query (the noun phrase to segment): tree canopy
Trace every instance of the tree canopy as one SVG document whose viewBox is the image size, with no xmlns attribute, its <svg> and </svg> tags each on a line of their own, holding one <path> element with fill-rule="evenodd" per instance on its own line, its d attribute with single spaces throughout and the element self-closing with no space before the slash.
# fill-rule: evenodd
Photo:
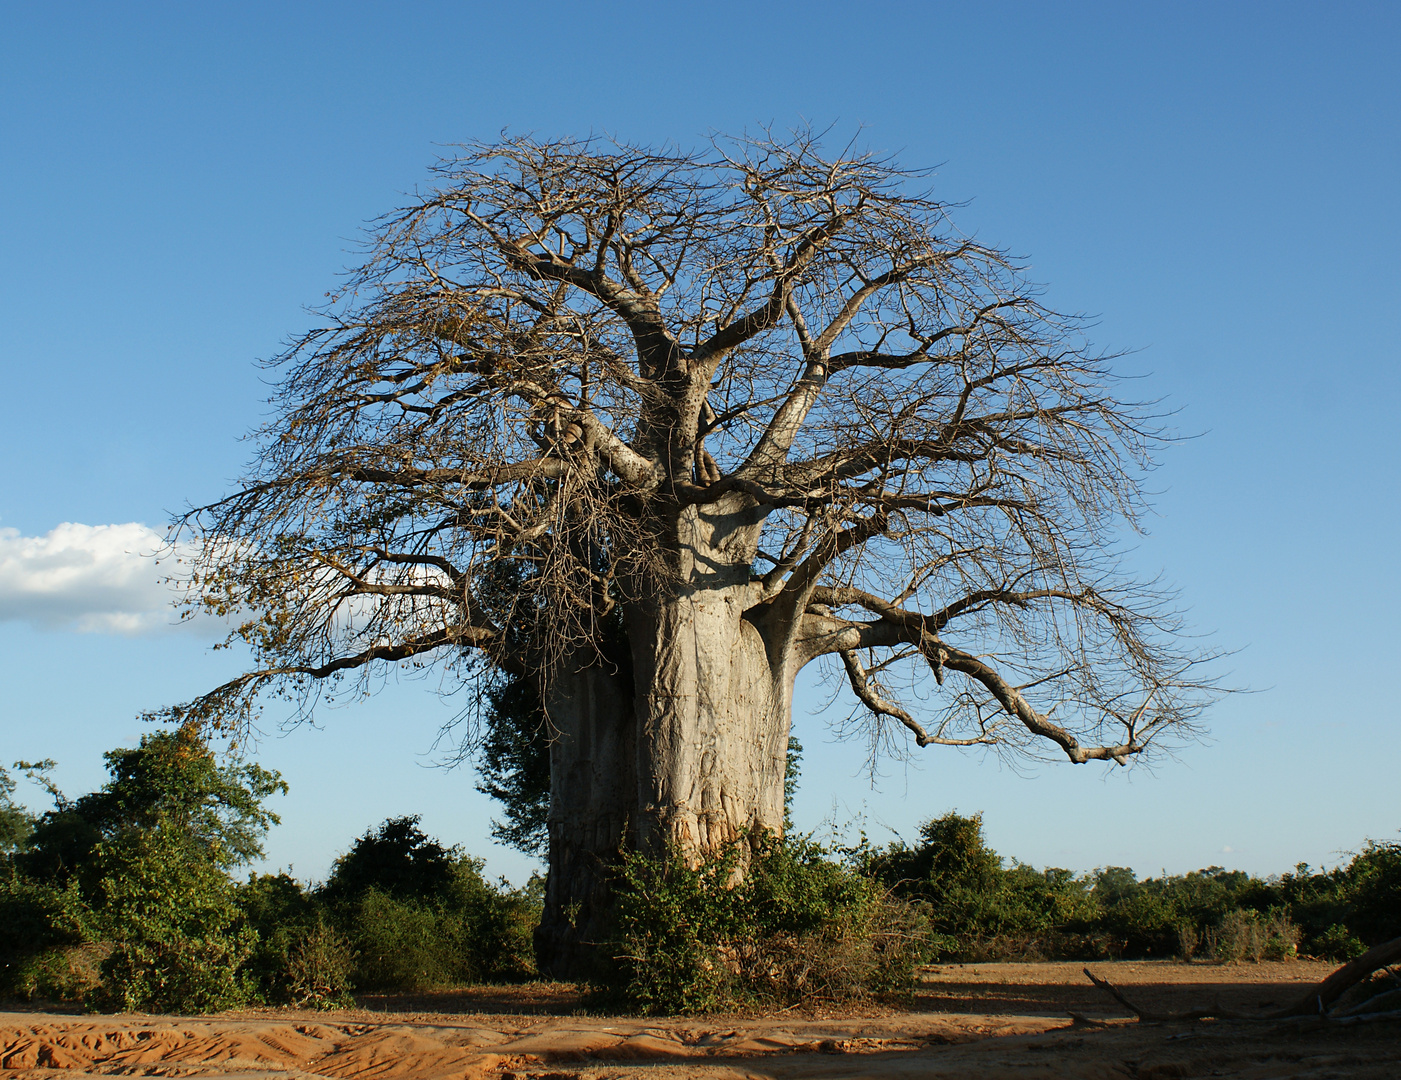
<svg viewBox="0 0 1401 1080">
<path fill-rule="evenodd" d="M 257 459 L 238 492 L 183 519 L 198 547 L 195 605 L 242 619 L 236 632 L 257 658 L 249 673 L 165 715 L 237 728 L 250 722 L 257 692 L 271 687 L 309 708 L 321 694 L 365 691 L 393 665 L 491 668 L 546 684 L 561 670 L 637 663 L 640 637 L 657 632 L 640 613 L 658 597 L 712 593 L 761 634 L 767 655 L 788 674 L 819 657 L 833 657 L 879 738 L 893 724 L 919 745 L 976 745 L 1124 762 L 1168 734 L 1187 734 L 1211 694 L 1169 602 L 1121 571 L 1114 544 L 1143 512 L 1141 480 L 1161 439 L 1156 407 L 1121 397 L 1110 357 L 1087 344 L 1080 320 L 1049 310 L 1009 256 L 957 231 L 924 174 L 851 149 L 828 158 L 811 132 L 721 140 L 694 154 L 592 139 L 469 144 L 436 167 L 436 186 L 372 227 L 365 250 L 312 329 L 271 362 L 279 380 Z M 648 660 L 636 678 L 661 680 Z"/>
<path fill-rule="evenodd" d="M 193 727 L 144 734 L 136 748 L 118 748 L 104 754 L 110 779 L 98 790 L 70 800 L 49 783 L 57 805 L 39 817 L 15 860 L 24 874 L 37 881 L 64 881 L 83 864 L 96 845 L 158 830 L 179 834 L 201 851 L 201 858 L 221 871 L 256 860 L 262 853 L 262 838 L 279 817 L 263 805 L 270 795 L 287 790 L 279 775 L 250 762 L 236 760 L 220 762 Z M 52 761 L 29 766 L 32 771 L 51 766 Z"/>
</svg>

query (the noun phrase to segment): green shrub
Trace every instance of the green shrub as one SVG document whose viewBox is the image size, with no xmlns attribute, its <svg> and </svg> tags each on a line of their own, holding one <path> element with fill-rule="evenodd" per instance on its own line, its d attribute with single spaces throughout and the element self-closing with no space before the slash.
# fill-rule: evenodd
<svg viewBox="0 0 1401 1080">
<path fill-rule="evenodd" d="M 94 1007 L 124 1011 L 207 1012 L 239 1005 L 249 997 L 249 987 L 239 970 L 252 951 L 256 935 L 243 924 L 228 876 L 210 859 L 204 845 L 172 825 L 157 823 L 154 827 L 137 830 L 99 844 L 94 852 L 95 897 L 92 906 L 96 929 L 111 948 L 101 965 L 101 984 L 88 997 Z"/>
<path fill-rule="evenodd" d="M 360 837 L 336 864 L 331 878 L 315 899 L 328 905 L 329 919 L 346 938 L 354 955 L 354 985 L 360 989 L 424 990 L 480 981 L 529 978 L 535 975 L 532 936 L 543 902 L 543 881 L 534 880 L 521 891 L 488 883 L 482 875 L 482 861 L 443 846 L 419 830 L 416 817 L 391 819 Z"/>
<path fill-rule="evenodd" d="M 897 900 L 879 882 L 830 857 L 827 851 L 807 838 L 779 839 L 767 836 L 756 848 L 749 873 L 738 898 L 750 916 L 749 923 L 767 953 L 759 967 L 740 968 L 750 995 L 788 1003 L 803 997 L 838 1000 L 906 990 L 911 986 L 914 966 L 929 958 L 929 920 L 927 906 Z"/>
<path fill-rule="evenodd" d="M 75 885 L 59 887 L 14 877 L 0 882 L 0 993 L 28 1001 L 72 1002 L 83 1000 L 100 981 L 99 969 L 108 949 L 91 940 L 91 914 Z"/>
<path fill-rule="evenodd" d="M 79 999 L 86 988 L 85 979 L 68 979 L 61 974 L 68 966 L 67 953 L 89 939 L 89 912 L 75 887 L 60 888 L 12 876 L 0 881 L 0 992 L 27 1000 L 39 998 L 57 1001 Z"/>
<path fill-rule="evenodd" d="M 1264 921 L 1264 930 L 1265 938 L 1263 955 L 1265 960 L 1285 960 L 1297 958 L 1299 945 L 1302 935 L 1300 930 L 1293 923 L 1286 911 L 1272 908 L 1267 914 Z"/>
<path fill-rule="evenodd" d="M 984 840 L 980 815 L 968 817 L 953 812 L 922 825 L 918 844 L 897 843 L 878 850 L 863 849 L 857 853 L 860 866 L 901 896 L 929 903 L 936 950 L 941 958 L 967 961 L 1176 956 L 1189 959 L 1203 951 L 1235 957 L 1286 958 L 1295 955 L 1301 940 L 1308 941 L 1312 924 L 1294 918 L 1308 896 L 1314 912 L 1326 910 L 1336 921 L 1356 909 L 1364 878 L 1379 899 L 1371 908 L 1384 916 L 1398 908 L 1390 902 L 1390 853 L 1375 853 L 1376 844 L 1355 861 L 1345 889 L 1319 876 L 1263 880 L 1215 866 L 1187 874 L 1141 879 L 1128 867 L 1105 867 L 1083 877 L 1055 868 L 1040 871 L 1014 860 L 1008 868 Z"/>
<path fill-rule="evenodd" d="M 325 1009 L 349 1007 L 354 1004 L 351 994 L 356 957 L 349 939 L 321 920 L 314 925 L 290 936 L 285 963 L 285 1001 L 290 1004 Z"/>
<path fill-rule="evenodd" d="M 10 879 L 1 899 L 6 989 L 20 995 L 82 998 L 95 1007 L 190 1012 L 223 1008 L 247 1000 L 250 980 L 243 968 L 257 938 L 237 904 L 228 870 L 260 855 L 262 837 L 277 817 L 263 807 L 265 798 L 286 788 L 277 775 L 245 761 L 217 759 L 194 728 L 145 734 L 136 748 L 121 748 L 104 754 L 110 779 L 100 790 L 70 801 L 46 777 L 53 762 L 19 763 L 54 796 L 54 809 L 40 817 L 10 861 Z"/>
<path fill-rule="evenodd" d="M 1368 840 L 1346 865 L 1327 872 L 1313 872 L 1302 863 L 1272 886 L 1276 904 L 1287 905 L 1292 919 L 1302 932 L 1301 947 L 1308 953 L 1337 960 L 1350 959 L 1368 947 L 1401 936 L 1401 844 Z"/>
<path fill-rule="evenodd" d="M 234 898 L 246 926 L 255 934 L 255 942 L 244 969 L 255 999 L 264 1004 L 304 1004 L 328 1008 L 345 1002 L 352 987 L 351 948 L 345 943 L 344 973 L 338 973 L 339 959 L 327 951 L 321 975 L 312 975 L 313 960 L 330 947 L 328 933 L 344 943 L 344 937 L 327 927 L 325 907 L 286 872 L 272 875 L 251 874 L 247 881 L 234 886 Z"/>
<path fill-rule="evenodd" d="M 629 854 L 621 864 L 617 889 L 616 970 L 603 990 L 637 1011 L 653 1014 L 710 1011 L 752 1003 L 790 1003 L 804 999 L 839 1000 L 909 989 L 915 965 L 927 959 L 930 941 L 927 915 L 921 906 L 894 899 L 881 884 L 832 859 L 811 841 L 766 839 L 736 843 L 712 857 L 691 865 L 674 852 L 660 861 Z M 741 860 L 750 864 L 741 876 Z"/>
<path fill-rule="evenodd" d="M 1213 953 L 1217 959 L 1234 962 L 1249 959 L 1257 962 L 1262 958 L 1264 950 L 1264 934 L 1257 913 L 1236 909 L 1226 914 L 1222 919 L 1213 936 Z"/>
<path fill-rule="evenodd" d="M 1297 956 L 1300 933 L 1284 910 L 1276 908 L 1264 913 L 1252 910 L 1236 909 L 1225 914 L 1214 931 L 1207 934 L 1213 955 L 1218 959 L 1226 961 L 1239 961 L 1248 959 L 1254 961 L 1291 959 Z"/>
<path fill-rule="evenodd" d="M 351 990 L 427 990 L 486 980 L 526 979 L 535 976 L 532 936 L 541 908 L 544 882 L 537 877 L 521 890 L 489 884 L 481 874 L 481 861 L 448 850 L 415 828 L 415 819 L 395 819 L 361 837 L 337 868 L 350 867 L 354 874 L 341 873 L 336 887 L 309 892 L 287 874 L 255 875 L 235 890 L 239 906 L 258 939 L 247 965 L 261 1001 L 331 1007 L 345 1003 Z M 391 881 L 394 867 L 413 869 L 416 857 L 433 871 L 415 876 L 395 894 L 372 883 L 350 893 L 348 881 Z"/>
<path fill-rule="evenodd" d="M 479 969 L 464 920 L 438 906 L 412 899 L 399 899 L 372 887 L 352 903 L 341 922 L 356 951 L 355 982 L 359 989 L 429 990 L 478 981 Z"/>
<path fill-rule="evenodd" d="M 489 885 L 481 875 L 478 861 L 462 859 L 459 863 L 454 890 L 449 893 L 449 901 L 471 906 L 474 913 L 472 925 L 474 947 L 481 979 L 494 982 L 514 982 L 537 978 L 534 950 L 534 931 L 540 922 L 543 906 L 545 878 L 535 874 L 519 889 L 511 887 L 504 879 L 497 886 Z"/>
<path fill-rule="evenodd" d="M 21 1000 L 60 1003 L 84 1002 L 100 991 L 102 979 L 101 969 L 112 948 L 104 942 L 86 942 L 75 945 L 52 948 L 24 956 L 7 975 L 8 992 Z"/>
<path fill-rule="evenodd" d="M 1194 957 L 1201 942 L 1201 935 L 1194 923 L 1187 921 L 1177 923 L 1176 929 L 1179 957 L 1185 961 L 1190 962 Z"/>
<path fill-rule="evenodd" d="M 623 858 L 616 891 L 619 939 L 616 960 L 620 966 L 615 986 L 628 1006 L 644 1013 L 712 1012 L 734 999 L 734 973 L 721 956 L 721 949 L 739 938 L 744 922 L 729 886 L 740 864 L 737 844 L 711 859 L 692 867 L 676 852 L 656 862 L 634 853 Z"/>
<path fill-rule="evenodd" d="M 1324 958 L 1340 962 L 1344 962 L 1360 957 L 1368 948 L 1363 942 L 1351 933 L 1345 925 L 1335 923 L 1313 939 L 1311 948 L 1315 954 Z"/>
</svg>

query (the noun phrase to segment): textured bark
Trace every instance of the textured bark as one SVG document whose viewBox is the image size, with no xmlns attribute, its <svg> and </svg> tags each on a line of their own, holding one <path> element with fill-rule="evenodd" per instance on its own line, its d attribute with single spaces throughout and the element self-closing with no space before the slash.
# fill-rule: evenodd
<svg viewBox="0 0 1401 1080">
<path fill-rule="evenodd" d="M 747 832 L 780 830 L 783 816 L 783 786 L 791 692 L 783 671 L 774 671 L 760 630 L 743 616 L 743 587 L 688 592 L 629 620 L 636 675 L 637 771 L 640 846 L 651 854 L 661 853 L 669 842 L 685 855 L 715 852 Z"/>
<path fill-rule="evenodd" d="M 738 499 L 726 513 L 715 507 L 685 512 L 675 527 L 684 540 L 676 552 L 679 586 L 624 606 L 632 667 L 626 678 L 595 668 L 562 677 L 551 687 L 551 718 L 557 730 L 552 749 L 552 798 L 549 877 L 543 921 L 536 937 L 541 971 L 560 978 L 580 978 L 597 962 L 590 946 L 604 939 L 611 905 L 608 877 L 621 852 L 632 849 L 659 856 L 670 849 L 692 859 L 716 852 L 744 836 L 781 831 L 792 687 L 787 641 L 771 641 L 751 616 L 760 592 L 749 573 L 747 511 Z"/>
<path fill-rule="evenodd" d="M 535 933 L 535 946 L 542 974 L 563 978 L 586 976 L 593 961 L 593 945 L 606 938 L 611 901 L 610 870 L 636 830 L 635 729 L 631 721 L 631 680 L 626 672 L 595 667 L 559 675 L 553 682 L 547 710 L 552 727 L 548 873 L 542 921 Z"/>
<path fill-rule="evenodd" d="M 676 590 L 630 605 L 627 618 L 635 674 L 638 762 L 639 838 L 644 850 L 656 854 L 670 842 L 683 854 L 715 852 L 747 831 L 781 829 L 783 813 L 782 792 L 790 714 L 791 680 L 786 672 L 787 640 L 768 640 L 751 616 L 761 590 L 749 573 L 757 537 L 757 515 L 748 499 L 731 497 L 713 505 L 688 508 L 674 520 Z"/>
</svg>

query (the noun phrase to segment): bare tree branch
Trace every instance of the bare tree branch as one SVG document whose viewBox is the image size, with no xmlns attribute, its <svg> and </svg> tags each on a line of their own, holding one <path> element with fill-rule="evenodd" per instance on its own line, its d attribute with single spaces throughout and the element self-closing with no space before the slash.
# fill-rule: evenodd
<svg viewBox="0 0 1401 1080">
<path fill-rule="evenodd" d="M 272 362 L 280 379 L 258 458 L 239 492 L 189 513 L 180 523 L 198 550 L 190 602 L 233 620 L 260 673 L 224 696 L 352 673 L 363 683 L 398 662 L 455 666 L 474 651 L 540 681 L 632 651 L 638 670 L 651 670 L 645 626 L 669 626 L 660 610 L 729 611 L 762 640 L 777 699 L 802 664 L 836 654 L 859 701 L 926 742 L 1052 748 L 1074 760 L 1126 760 L 1168 734 L 1187 735 L 1213 692 L 1182 640 L 1170 597 L 1129 580 L 1113 561 L 1114 539 L 1141 514 L 1140 481 L 1159 436 L 1153 407 L 1119 399 L 1109 357 L 1090 351 L 1078 322 L 1047 310 L 1008 257 L 957 233 L 919 175 L 855 151 L 826 159 L 812 134 L 716 141 L 709 152 L 686 155 L 594 139 L 469 145 L 437 168 L 438 188 L 378 222 L 323 321 Z M 934 674 L 930 720 L 918 720 L 878 684 Z"/>
</svg>

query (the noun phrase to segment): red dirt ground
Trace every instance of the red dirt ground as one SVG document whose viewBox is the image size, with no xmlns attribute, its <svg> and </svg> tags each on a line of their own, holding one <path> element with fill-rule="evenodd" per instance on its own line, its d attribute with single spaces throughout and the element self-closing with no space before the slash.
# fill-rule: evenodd
<svg viewBox="0 0 1401 1080">
<path fill-rule="evenodd" d="M 1140 1023 L 1087 981 L 1078 963 L 948 965 L 927 969 L 909 1008 L 810 1008 L 767 1014 L 651 1019 L 585 1015 L 574 988 L 551 984 L 473 989 L 410 997 L 365 997 L 357 1009 L 325 1013 L 261 1011 L 191 1019 L 134 1015 L 82 1016 L 32 1012 L 0 1013 L 0 1080 L 50 1080 L 93 1074 L 296 1080 L 323 1076 L 353 1080 L 496 1080 L 641 1077 L 653 1079 L 922 1077 L 1037 1080 L 1066 1077 L 1126 1080 L 1222 1076 L 1251 1080 L 1401 1077 L 1401 1022 L 1336 1026 L 1313 1020 Z M 1296 962 L 1214 966 L 1159 962 L 1124 962 L 1090 965 L 1147 1011 L 1170 1012 L 1210 1006 L 1257 1014 L 1292 1003 L 1331 970 L 1331 964 Z"/>
</svg>

